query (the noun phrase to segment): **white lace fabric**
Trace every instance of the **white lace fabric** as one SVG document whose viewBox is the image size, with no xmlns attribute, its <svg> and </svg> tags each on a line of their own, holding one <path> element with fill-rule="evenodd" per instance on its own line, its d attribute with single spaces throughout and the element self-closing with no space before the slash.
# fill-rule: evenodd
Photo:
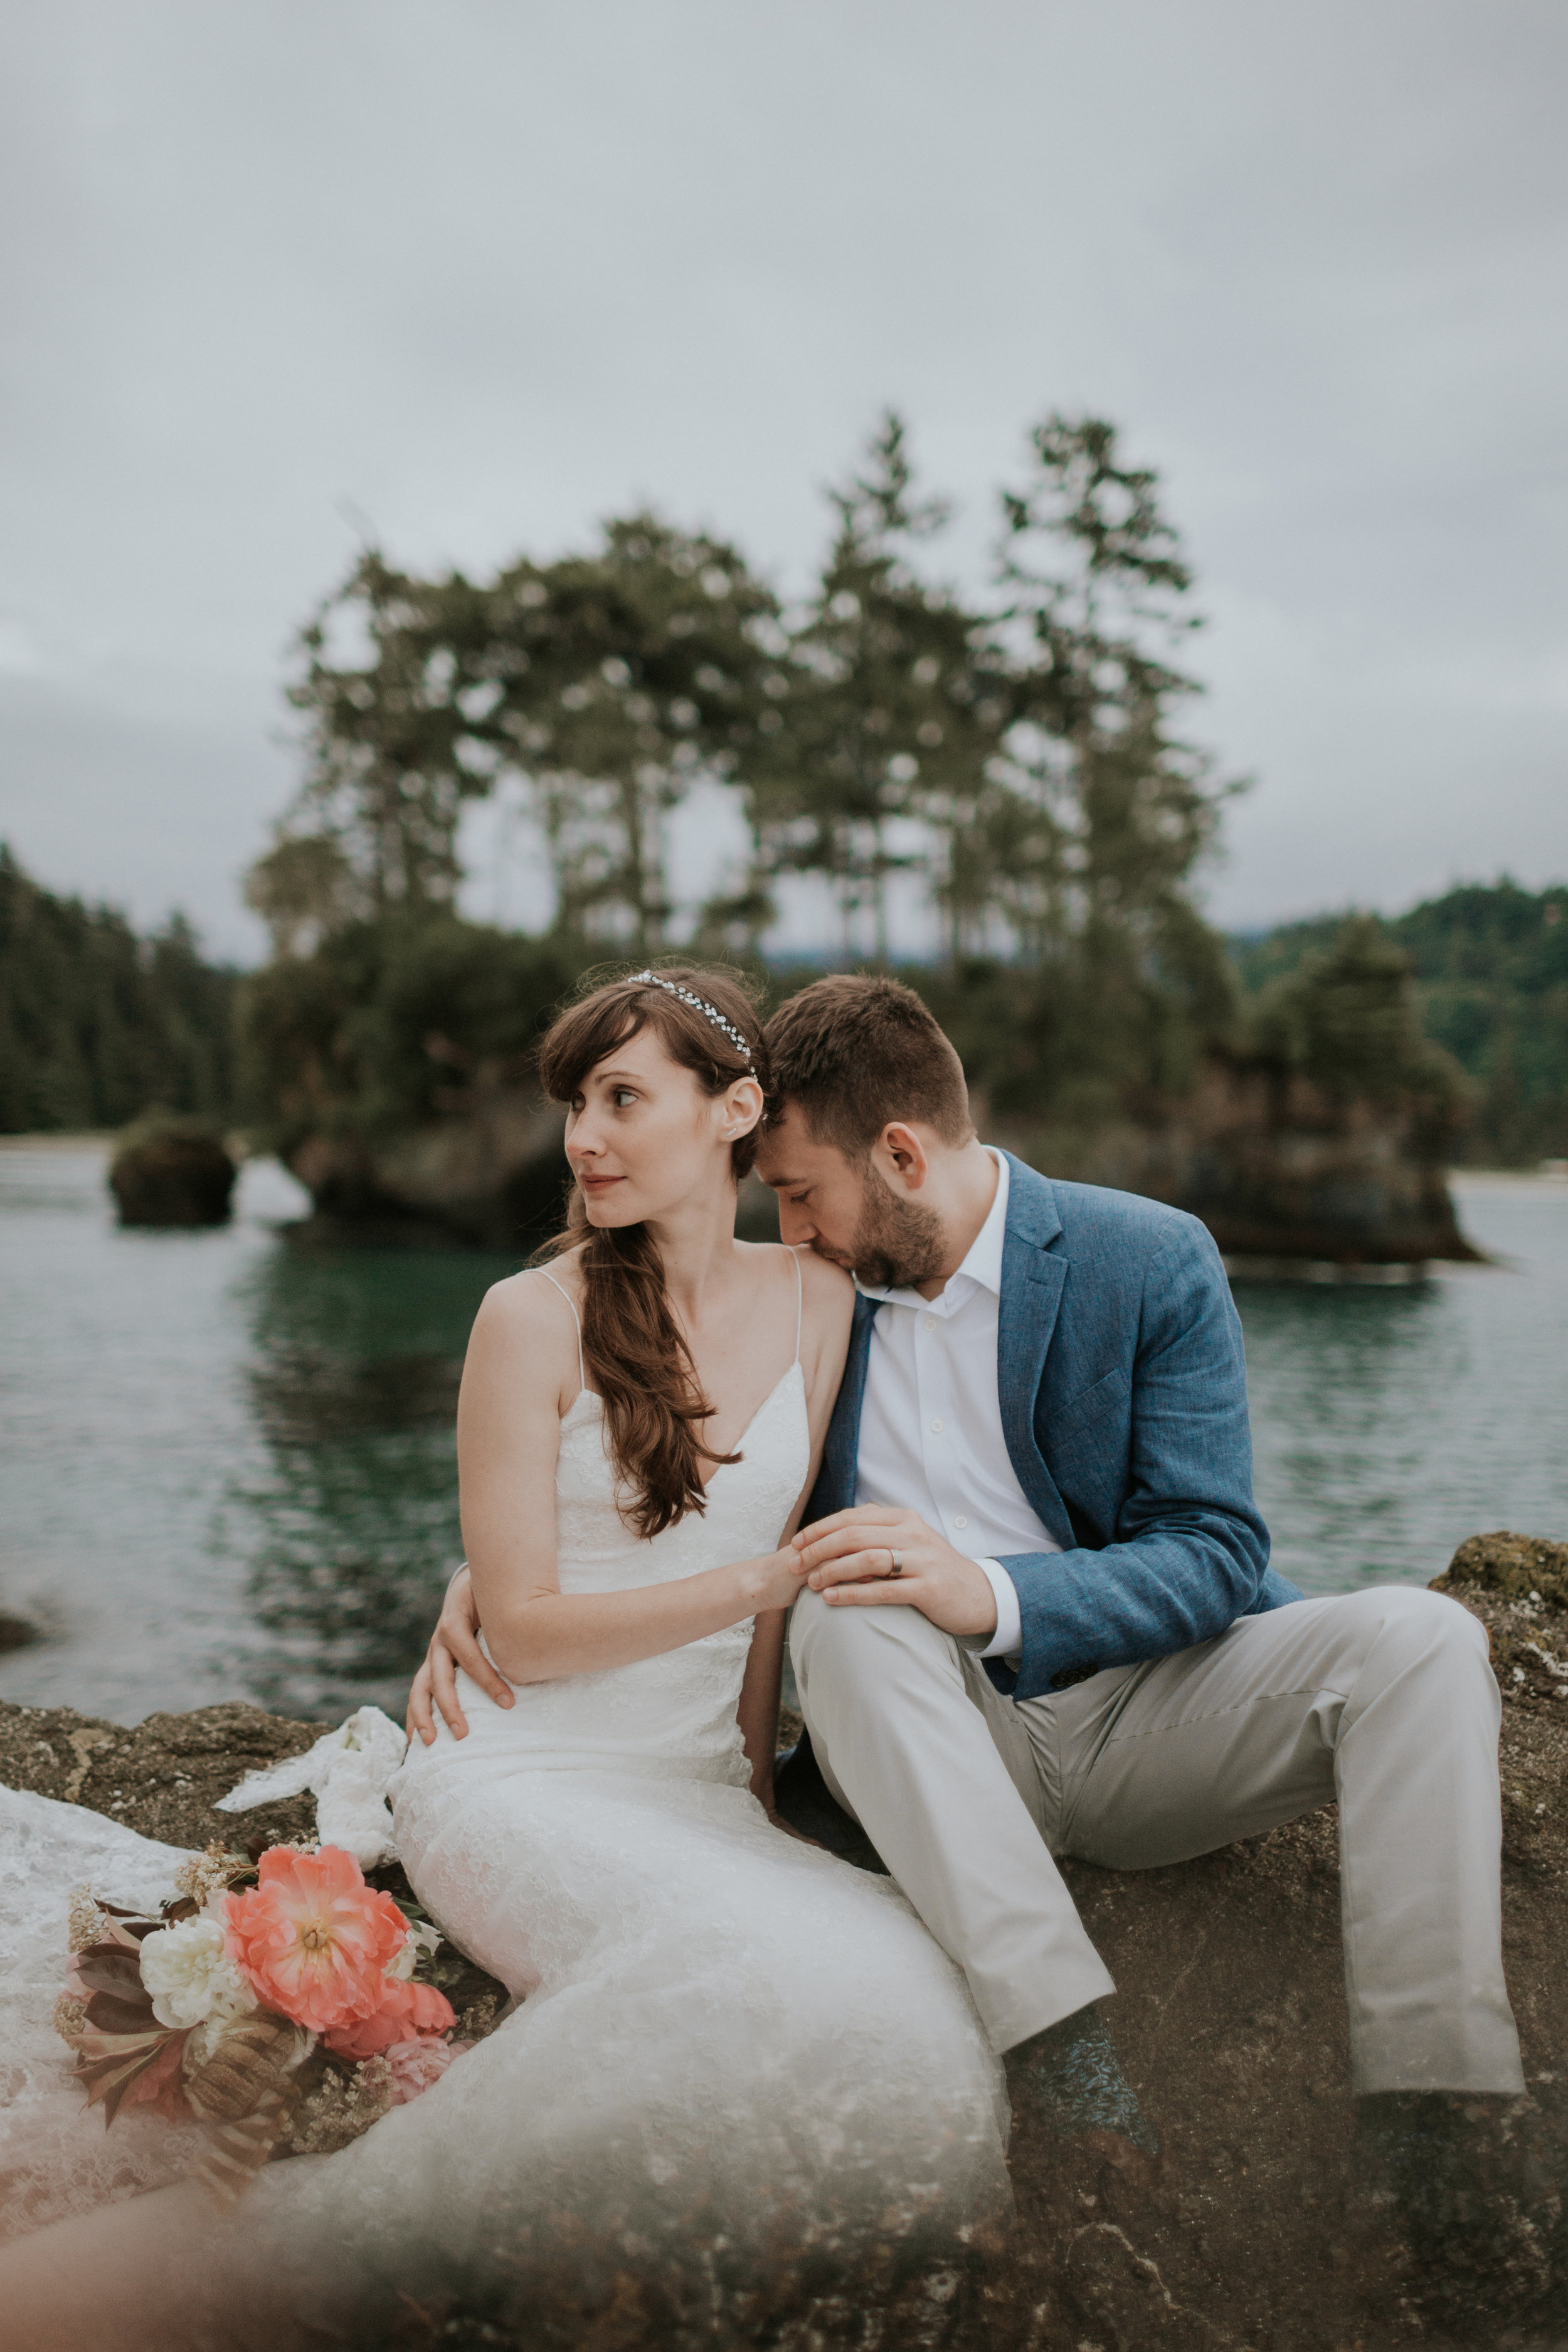
<svg viewBox="0 0 1568 2352">
<path fill-rule="evenodd" d="M 145 1838 L 92 1811 L 0 1786 L 0 2240 L 182 2177 L 201 2145 L 195 2126 L 174 2129 L 159 2117 L 126 2114 L 107 2132 L 101 2109 L 90 2109 L 72 2076 L 73 2054 L 52 2029 L 53 2011 L 65 1984 L 69 1895 L 80 1884 L 126 1908 L 154 1907 L 170 1895 L 184 1852 Z"/>
<path fill-rule="evenodd" d="M 625 1668 L 521 1686 L 505 1710 L 464 1680 L 469 1737 L 414 1745 L 392 1788 L 398 1850 L 418 1895 L 449 1937 L 508 1986 L 519 2003 L 496 2032 L 342 2154 L 271 2166 L 245 2200 L 247 2242 L 286 2246 L 294 2265 L 331 2264 L 338 2280 L 472 2274 L 496 2248 L 606 2232 L 645 2246 L 702 2229 L 737 2242 L 777 2242 L 781 2229 L 840 2244 L 903 2218 L 951 2228 L 1005 2202 L 1001 2080 L 961 1976 L 894 1888 L 775 1830 L 752 1795 L 735 1713 L 752 1631 L 748 1622 Z M 621 1591 L 772 1550 L 803 1483 L 810 1451 L 799 1362 L 780 1381 L 708 1489 L 708 1509 L 643 1542 L 619 1515 L 599 1399 L 582 1393 L 563 1423 L 557 1490 L 560 1582 L 564 1592 Z M 92 2203 L 180 2168 L 115 2126 L 116 2179 L 86 2153 L 104 2138 L 44 2038 L 63 1962 L 68 1890 L 85 1876 L 112 1888 L 111 1859 L 142 1901 L 168 1887 L 178 1857 L 76 1809 L 11 1798 L 43 1811 L 29 1866 L 0 1881 L 5 1939 L 31 1955 L 16 1981 L 38 2079 L 78 2103 L 74 2117 L 40 2138 L 25 2227 L 54 2206 Z"/>
</svg>

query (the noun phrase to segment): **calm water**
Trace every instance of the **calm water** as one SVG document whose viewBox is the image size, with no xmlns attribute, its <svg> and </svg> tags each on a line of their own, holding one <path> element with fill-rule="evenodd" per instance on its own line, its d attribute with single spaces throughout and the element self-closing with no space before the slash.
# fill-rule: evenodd
<svg viewBox="0 0 1568 2352">
<path fill-rule="evenodd" d="M 367 1697 L 397 1710 L 442 1584 L 459 1554 L 451 1412 L 466 1332 L 482 1293 L 512 1262 L 462 1255 L 305 1252 L 276 1235 L 304 1198 L 275 1164 L 247 1169 L 233 1227 L 209 1234 L 132 1234 L 114 1230 L 96 1149 L 0 1149 L 0 1604 L 38 1617 L 50 1638 L 0 1658 L 0 1696 L 136 1720 L 148 1711 L 243 1696 L 290 1711 L 335 1717 Z M 1262 1502 L 1283 1570 L 1313 1593 L 1435 1575 L 1467 1533 L 1500 1525 L 1568 1538 L 1568 1184 L 1470 1177 L 1458 1186 L 1468 1231 L 1505 1265 L 1452 1271 L 1415 1290 L 1333 1291 L 1258 1286 L 1242 1291 Z"/>
</svg>

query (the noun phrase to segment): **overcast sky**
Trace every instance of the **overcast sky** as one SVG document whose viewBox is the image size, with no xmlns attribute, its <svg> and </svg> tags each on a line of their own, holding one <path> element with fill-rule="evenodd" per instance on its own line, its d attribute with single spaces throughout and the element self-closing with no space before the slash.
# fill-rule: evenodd
<svg viewBox="0 0 1568 2352">
<path fill-rule="evenodd" d="M 183 905 L 222 952 L 257 952 L 237 881 L 293 786 L 279 689 L 290 632 L 352 560 L 361 516 L 397 560 L 473 567 L 568 546 L 632 499 L 731 534 L 784 588 L 800 585 L 823 538 L 822 492 L 886 402 L 907 413 L 923 467 L 961 501 L 949 568 L 978 572 L 992 485 L 1016 466 L 1023 427 L 1052 405 L 1100 410 L 1163 475 L 1211 617 L 1197 659 L 1211 689 L 1193 726 L 1257 790 L 1233 811 L 1209 904 L 1226 924 L 1255 924 L 1352 900 L 1394 909 L 1458 878 L 1568 876 L 1568 484 L 1563 449 L 1568 366 L 1568 16 L 1558 0 L 56 0 L 7 10 L 1 39 L 0 834 L 47 883 L 126 902 L 143 921 Z"/>
</svg>

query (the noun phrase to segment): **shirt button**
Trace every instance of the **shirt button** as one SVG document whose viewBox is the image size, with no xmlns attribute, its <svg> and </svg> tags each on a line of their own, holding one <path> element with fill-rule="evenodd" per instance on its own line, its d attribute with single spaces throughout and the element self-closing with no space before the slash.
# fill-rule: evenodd
<svg viewBox="0 0 1568 2352">
<path fill-rule="evenodd" d="M 960 1530 L 965 1529 L 968 1525 L 967 1517 L 962 1514 L 954 1517 L 952 1523 L 954 1528 Z"/>
<path fill-rule="evenodd" d="M 940 1433 L 943 1430 L 944 1424 L 941 1418 L 933 1418 L 931 1423 L 931 1427 L 933 1433 Z"/>
<path fill-rule="evenodd" d="M 929 1332 L 937 1329 L 938 1318 L 933 1315 L 927 1313 L 921 1318 L 923 1328 Z"/>
</svg>

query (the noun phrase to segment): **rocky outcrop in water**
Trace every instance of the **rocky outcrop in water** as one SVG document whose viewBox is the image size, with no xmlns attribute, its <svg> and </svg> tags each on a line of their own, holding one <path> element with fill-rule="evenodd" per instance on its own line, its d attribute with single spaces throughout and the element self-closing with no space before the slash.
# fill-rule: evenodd
<svg viewBox="0 0 1568 2352">
<path fill-rule="evenodd" d="M 1442 1161 L 1432 1148 L 1426 1108 L 1415 1101 L 1386 1102 L 1333 1093 L 1302 1076 L 1215 1062 L 1189 1097 L 1151 1125 L 1117 1124 L 1056 1154 L 1048 1139 L 1031 1141 L 1023 1153 L 1052 1172 L 1153 1196 L 1201 1217 L 1227 1259 L 1313 1262 L 1345 1267 L 1411 1265 L 1431 1261 L 1475 1261 L 1481 1255 L 1459 1230 Z"/>
<path fill-rule="evenodd" d="M 983 1132 L 1049 1174 L 1125 1189 L 1168 1202 L 1201 1217 L 1228 1259 L 1357 1268 L 1416 1266 L 1431 1260 L 1472 1261 L 1481 1255 L 1461 1234 L 1426 1110 L 1420 1102 L 1340 1096 L 1302 1075 L 1211 1063 L 1189 1097 L 1147 1124 L 1112 1123 L 1088 1136 L 1011 1129 L 976 1106 Z M 562 1114 L 524 1087 L 497 1087 L 471 1097 L 460 1111 L 378 1136 L 350 1129 L 312 1132 L 285 1150 L 286 1164 L 311 1193 L 314 1215 L 304 1231 L 325 1238 L 378 1243 L 454 1243 L 514 1251 L 531 1248 L 563 1223 L 567 1169 L 561 1145 Z M 773 1199 L 752 1180 L 742 1195 L 742 1229 L 752 1239 L 777 1232 Z"/>
<path fill-rule="evenodd" d="M 1151 1124 L 1114 1123 L 1086 1138 L 1010 1129 L 978 1108 L 983 1132 L 1049 1174 L 1117 1187 L 1166 1201 L 1201 1217 L 1227 1258 L 1362 1267 L 1418 1265 L 1431 1260 L 1473 1261 L 1480 1255 L 1460 1232 L 1443 1167 L 1428 1149 L 1421 1107 L 1336 1097 L 1304 1078 L 1213 1064 L 1187 1099 Z M 442 1118 L 376 1138 L 352 1130 L 313 1132 L 284 1151 L 288 1166 L 313 1196 L 310 1234 L 346 1241 L 460 1243 L 504 1250 L 530 1249 L 562 1223 L 567 1179 L 559 1111 L 516 1087 Z M 772 1198 L 753 1181 L 742 1195 L 742 1230 L 752 1239 L 777 1231 Z"/>
<path fill-rule="evenodd" d="M 134 1125 L 122 1135 L 110 1163 L 107 1181 L 117 1202 L 121 1224 L 130 1227 L 187 1229 L 222 1225 L 228 1220 L 237 1166 L 216 1129 L 199 1121 L 153 1118 Z"/>
<path fill-rule="evenodd" d="M 967 2269 L 908 2291 L 867 2279 L 854 2295 L 826 2292 L 793 2317 L 725 2313 L 606 2270 L 598 2296 L 558 2313 L 410 2313 L 395 2341 L 413 2347 L 498 2345 L 526 2352 L 545 2342 L 626 2352 L 783 2344 L 830 2352 L 921 2346 L 978 2352 L 1397 2352 L 1463 2343 L 1558 2352 L 1568 2338 L 1568 2221 L 1552 2250 L 1556 2284 L 1510 2311 L 1490 2298 L 1435 2305 L 1404 2244 L 1355 2189 L 1341 1952 L 1335 1815 L 1329 1807 L 1279 1831 L 1174 1868 L 1131 1874 L 1066 1864 L 1083 1917 L 1120 1986 L 1111 2018 L 1130 2077 L 1167 2143 L 1160 2178 L 1143 2188 L 1108 2172 L 1089 2190 L 1030 2147 L 1018 2151 L 1019 2228 L 1005 2246 L 974 2249 Z M 1568 2071 L 1562 2055 L 1568 1992 L 1568 1545 L 1504 1532 L 1465 1543 L 1437 1584 L 1488 1624 L 1503 1696 L 1505 1951 L 1530 2086 L 1561 2147 L 1568 2140 Z M 235 1838 L 237 1821 L 211 1806 L 249 1768 L 308 1746 L 320 1728 L 236 1705 L 152 1717 L 132 1730 L 63 1710 L 0 1706 L 0 1778 L 91 1806 L 151 1834 L 189 1845 Z M 245 1815 L 244 1832 L 310 1833 L 308 1797 Z"/>
<path fill-rule="evenodd" d="M 1460 1234 L 1444 1172 L 1471 1110 L 1471 1087 L 1456 1061 L 1424 1035 L 1408 960 L 1370 919 L 1349 919 L 1331 945 L 1237 1006 L 1227 1035 L 1215 1034 L 1182 1093 L 1150 1090 L 1080 1130 L 1018 1120 L 1016 1150 L 1047 1172 L 1152 1195 L 1199 1216 L 1241 1271 L 1287 1272 L 1293 1266 L 1390 1269 L 1480 1255 Z"/>
<path fill-rule="evenodd" d="M 531 1248 L 563 1223 L 567 1170 L 561 1145 L 563 1113 L 541 1100 L 536 1086 L 498 1083 L 469 1087 L 461 1111 L 380 1131 L 345 1126 L 311 1131 L 285 1148 L 281 1157 L 312 1198 L 313 1217 L 307 1231 L 322 1238 L 387 1244 L 453 1244 L 502 1250 Z"/>
</svg>

